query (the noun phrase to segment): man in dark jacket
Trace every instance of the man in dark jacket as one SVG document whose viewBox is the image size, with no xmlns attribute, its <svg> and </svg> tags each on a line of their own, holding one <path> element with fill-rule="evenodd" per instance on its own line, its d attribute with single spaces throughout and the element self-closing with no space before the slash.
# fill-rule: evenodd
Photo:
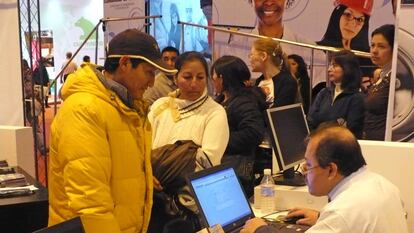
<svg viewBox="0 0 414 233">
<path fill-rule="evenodd" d="M 38 66 L 35 69 L 33 73 L 33 77 L 35 84 L 35 85 L 39 85 L 42 88 L 38 91 L 40 91 L 41 95 L 44 100 L 45 107 L 49 107 L 48 103 L 49 89 L 49 76 L 45 66 L 46 61 L 45 58 L 41 58 L 38 62 Z"/>
</svg>

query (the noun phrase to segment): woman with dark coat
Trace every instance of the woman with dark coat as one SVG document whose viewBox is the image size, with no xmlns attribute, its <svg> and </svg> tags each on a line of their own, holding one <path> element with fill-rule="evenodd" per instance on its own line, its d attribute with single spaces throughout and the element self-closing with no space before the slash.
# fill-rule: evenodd
<svg viewBox="0 0 414 233">
<path fill-rule="evenodd" d="M 227 116 L 230 133 L 229 141 L 225 152 L 222 159 L 222 163 L 230 163 L 234 165 L 248 197 L 253 194 L 253 174 L 253 167 L 256 149 L 263 139 L 265 127 L 263 112 L 266 108 L 265 96 L 259 88 L 246 86 L 250 78 L 250 73 L 248 67 L 240 58 L 232 56 L 223 56 L 216 61 L 212 66 L 211 70 L 212 78 L 215 90 L 220 95 L 217 101 L 224 106 Z"/>
<path fill-rule="evenodd" d="M 376 29 L 372 32 L 371 49 L 371 58 L 374 64 L 381 68 L 380 78 L 372 85 L 368 89 L 365 101 L 366 107 L 366 112 L 364 129 L 365 135 L 364 139 L 369 140 L 384 140 L 385 138 L 386 121 L 387 115 L 390 84 L 391 68 L 393 47 L 394 45 L 394 34 L 395 26 L 387 24 Z"/>
<path fill-rule="evenodd" d="M 361 80 L 361 73 L 357 58 L 353 53 L 347 50 L 343 50 L 334 54 L 328 70 L 328 74 L 331 86 L 324 89 L 318 94 L 310 109 L 307 119 L 311 130 L 315 129 L 321 124 L 325 122 L 334 122 L 347 127 L 358 139 L 362 138 L 363 127 L 364 123 L 364 99 L 363 94 L 359 91 Z"/>
<path fill-rule="evenodd" d="M 310 91 L 311 89 L 310 84 L 310 80 L 307 69 L 307 65 L 302 57 L 296 54 L 292 54 L 288 56 L 289 69 L 291 74 L 298 82 L 298 88 L 300 93 L 301 99 L 305 113 L 307 114 L 309 109 L 310 103 Z"/>
</svg>

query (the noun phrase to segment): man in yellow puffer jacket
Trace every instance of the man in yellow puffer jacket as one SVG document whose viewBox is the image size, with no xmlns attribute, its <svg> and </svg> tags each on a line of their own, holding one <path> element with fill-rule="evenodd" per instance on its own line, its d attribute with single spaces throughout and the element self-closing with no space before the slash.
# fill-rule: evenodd
<svg viewBox="0 0 414 233">
<path fill-rule="evenodd" d="M 150 157 L 151 145 L 151 129 L 147 119 L 147 105 L 142 99 L 143 92 L 154 83 L 154 74 L 157 69 L 172 75 L 177 71 L 169 68 L 161 59 L 161 55 L 156 40 L 150 36 L 135 29 L 129 29 L 115 36 L 110 42 L 104 72 L 100 73 L 91 65 L 86 65 L 69 76 L 62 89 L 62 97 L 65 101 L 52 123 L 51 134 L 49 173 L 49 225 L 54 225 L 77 216 L 81 217 L 86 233 L 139 233 L 147 231 L 152 203 L 153 180 Z"/>
</svg>

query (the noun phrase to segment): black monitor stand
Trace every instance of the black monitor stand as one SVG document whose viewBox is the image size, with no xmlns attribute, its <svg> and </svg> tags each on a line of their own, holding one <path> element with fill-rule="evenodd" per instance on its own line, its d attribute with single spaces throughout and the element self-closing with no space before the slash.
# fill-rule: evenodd
<svg viewBox="0 0 414 233">
<path fill-rule="evenodd" d="M 283 171 L 283 175 L 273 177 L 276 185 L 298 186 L 304 186 L 306 185 L 305 181 L 304 176 L 299 173 L 296 173 L 293 167 Z"/>
</svg>

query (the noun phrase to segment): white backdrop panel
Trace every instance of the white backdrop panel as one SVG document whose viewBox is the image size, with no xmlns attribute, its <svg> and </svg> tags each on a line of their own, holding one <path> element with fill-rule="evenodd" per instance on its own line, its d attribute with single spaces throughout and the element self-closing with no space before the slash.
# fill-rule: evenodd
<svg viewBox="0 0 414 233">
<path fill-rule="evenodd" d="M 10 125 L 19 126 L 23 125 L 22 87 L 20 65 L 20 48 L 18 20 L 17 0 L 0 0 L 0 20 L 1 24 L 0 29 L 0 74 L 0 125 Z"/>
</svg>

